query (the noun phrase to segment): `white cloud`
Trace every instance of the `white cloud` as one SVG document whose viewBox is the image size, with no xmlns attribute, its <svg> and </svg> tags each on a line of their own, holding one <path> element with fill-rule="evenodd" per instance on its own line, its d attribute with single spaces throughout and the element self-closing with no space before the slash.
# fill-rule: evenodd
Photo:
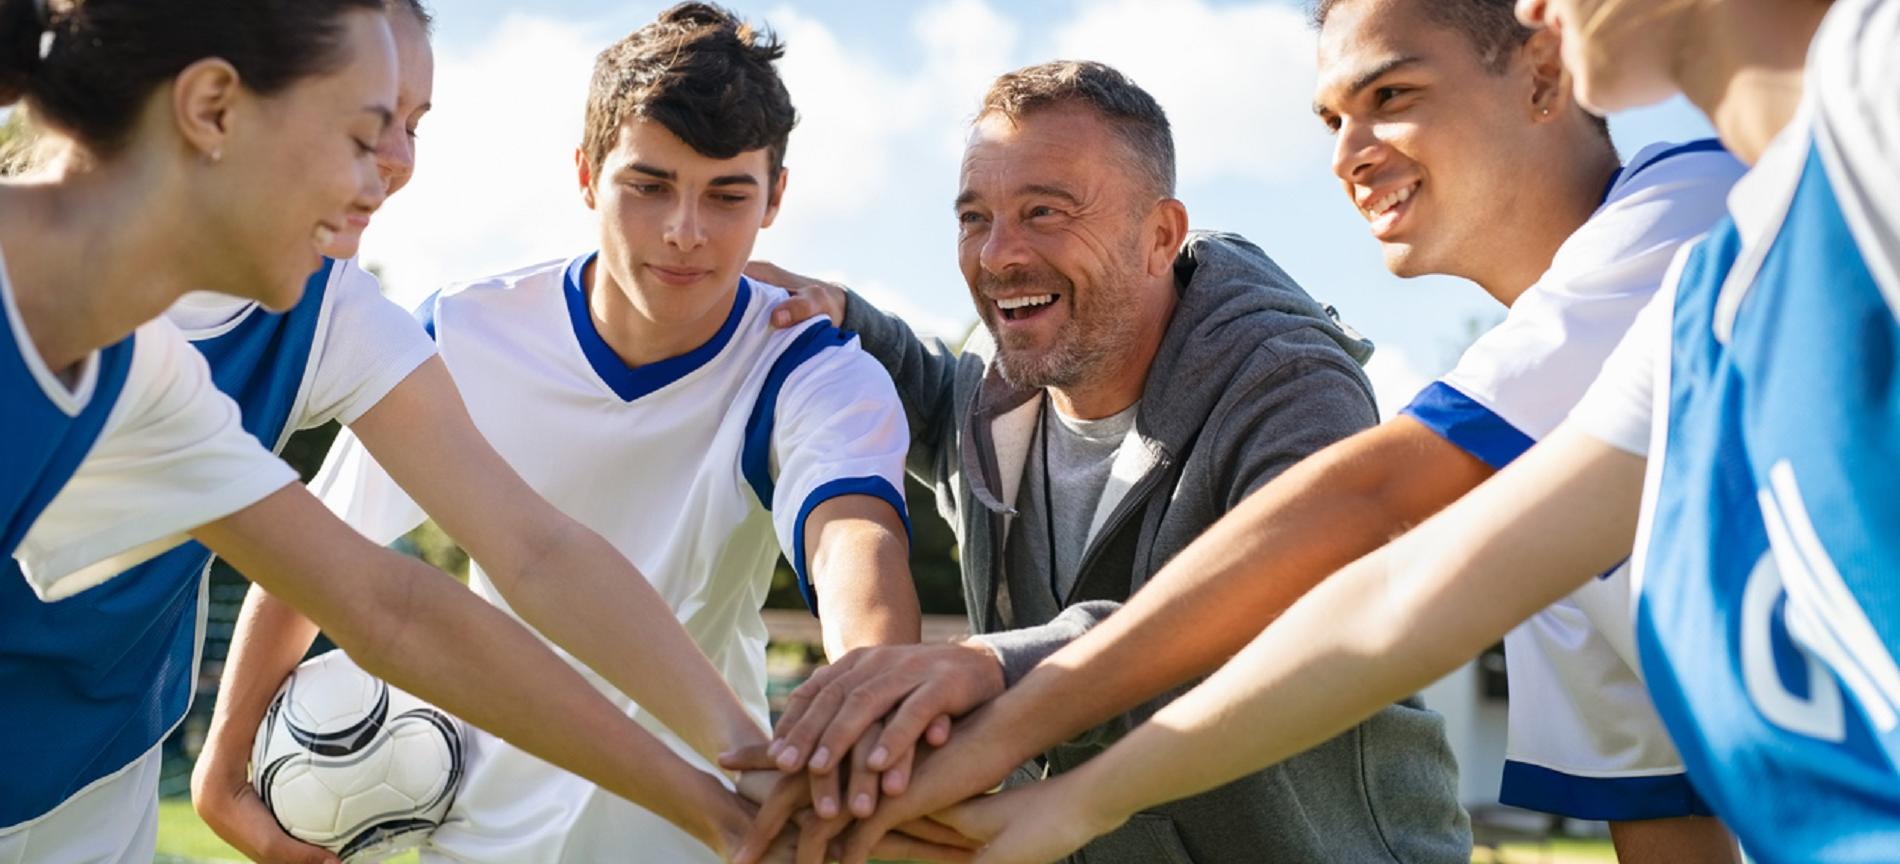
<svg viewBox="0 0 1900 864">
<path fill-rule="evenodd" d="M 944 156 L 960 161 L 970 119 L 974 116 L 982 96 L 996 77 L 1023 64 L 1019 56 L 1021 34 L 1018 25 L 982 0 L 948 0 L 923 9 L 912 22 L 911 36 L 922 52 L 922 62 L 912 86 L 919 100 L 933 106 L 931 138 Z"/>
<path fill-rule="evenodd" d="M 414 302 L 452 280 L 480 277 L 578 251 L 592 243 L 596 224 L 579 199 L 571 155 L 579 141 L 592 60 L 604 41 L 583 27 L 541 17 L 514 14 L 497 25 L 484 40 L 463 50 L 438 50 L 434 108 L 419 128 L 417 171 L 412 182 L 383 208 L 365 237 L 363 260 L 382 267 L 392 295 L 400 302 Z"/>
<path fill-rule="evenodd" d="M 788 194 L 802 218 L 857 213 L 874 204 L 892 185 L 897 140 L 916 126 L 923 106 L 911 98 L 904 83 L 879 68 L 872 60 L 854 55 L 822 24 L 786 6 L 768 17 L 789 48 L 778 68 L 801 118 L 788 147 L 787 164 L 791 167 Z"/>
<path fill-rule="evenodd" d="M 1143 0 L 1111 0 L 1086 7 L 1077 20 L 1057 31 L 1052 57 L 1099 60 L 1120 69 L 1153 95 L 1169 114 L 1177 140 L 1179 175 L 1184 184 L 1223 179 L 1281 181 L 1305 171 L 1325 152 L 1327 138 L 1309 109 L 1315 80 L 1315 38 L 1299 10 L 1290 4 L 1262 3 L 1216 7 L 1202 0 L 1160 3 Z"/>
</svg>

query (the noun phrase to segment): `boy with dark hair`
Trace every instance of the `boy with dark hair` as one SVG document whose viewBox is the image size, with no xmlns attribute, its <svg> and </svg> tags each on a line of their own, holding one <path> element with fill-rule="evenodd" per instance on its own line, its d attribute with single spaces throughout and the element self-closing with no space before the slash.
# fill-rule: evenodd
<svg viewBox="0 0 1900 864">
<path fill-rule="evenodd" d="M 740 275 L 759 230 L 773 222 L 785 188 L 784 149 L 796 115 L 773 66 L 781 45 L 715 6 L 683 3 L 603 52 L 597 62 L 576 169 L 583 201 L 600 215 L 599 250 L 444 289 L 417 310 L 483 434 L 530 486 L 567 514 L 604 537 L 644 573 L 761 726 L 767 722 L 762 605 L 779 552 L 791 560 L 807 603 L 824 614 L 825 647 L 835 656 L 855 647 L 918 640 L 919 616 L 908 574 L 905 505 L 899 490 L 909 433 L 885 371 L 826 321 L 792 331 L 770 328 L 765 316 L 785 293 Z M 714 861 L 721 857 L 661 817 L 486 735 L 476 735 L 455 808 L 424 850 L 424 859 L 485 862 Z M 389 542 L 420 522 L 424 514 L 352 434 L 345 432 L 313 486 L 327 503 L 374 540 Z M 581 669 L 599 688 L 688 760 L 714 771 L 696 729 L 668 730 L 591 669 Z M 476 592 L 515 614 L 479 561 L 469 580 Z"/>
</svg>

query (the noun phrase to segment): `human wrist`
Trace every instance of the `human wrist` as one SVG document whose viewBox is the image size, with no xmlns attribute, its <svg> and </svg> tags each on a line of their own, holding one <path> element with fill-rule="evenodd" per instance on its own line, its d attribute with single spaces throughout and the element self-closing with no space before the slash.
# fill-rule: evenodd
<svg viewBox="0 0 1900 864">
<path fill-rule="evenodd" d="M 699 824 L 690 831 L 699 840 L 723 859 L 728 858 L 738 851 L 751 825 L 753 813 L 743 804 L 739 795 L 713 782 L 694 796 L 698 799 L 692 808 Z"/>
<path fill-rule="evenodd" d="M 953 643 L 971 658 L 970 668 L 974 674 L 974 681 L 980 684 L 985 702 L 998 697 L 1007 689 L 1007 681 L 1004 658 L 994 647 L 982 639 L 972 637 Z"/>
<path fill-rule="evenodd" d="M 1064 802 L 1070 811 L 1068 818 L 1072 824 L 1083 827 L 1090 837 L 1098 837 L 1117 829 L 1129 820 L 1140 808 L 1139 804 L 1129 799 L 1119 784 L 1114 783 L 1106 776 L 1096 776 L 1099 772 L 1082 771 L 1086 765 L 1046 782 L 1050 785 L 1045 791 L 1057 801 Z"/>
</svg>

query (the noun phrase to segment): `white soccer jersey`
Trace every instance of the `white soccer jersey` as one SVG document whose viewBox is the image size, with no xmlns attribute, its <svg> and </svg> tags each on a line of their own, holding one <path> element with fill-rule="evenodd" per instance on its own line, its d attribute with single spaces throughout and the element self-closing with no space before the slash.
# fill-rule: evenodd
<svg viewBox="0 0 1900 864">
<path fill-rule="evenodd" d="M 0 291 L 12 340 L 39 393 L 20 394 L 22 417 L 42 400 L 72 418 L 100 409 L 94 399 L 112 400 L 85 458 L 26 528 L 13 553 L 35 593 L 43 600 L 56 600 L 89 588 L 186 539 L 188 530 L 242 509 L 297 479 L 294 471 L 267 452 L 243 430 L 237 406 L 213 386 L 203 359 L 167 321 L 159 320 L 140 326 L 131 338 L 87 359 L 76 388 L 66 388 L 47 368 L 25 332 L 9 283 L 0 275 Z M 130 357 L 115 369 L 101 358 L 127 350 Z M 7 435 L 32 438 L 34 429 L 13 427 Z"/>
<path fill-rule="evenodd" d="M 1497 469 L 1554 429 L 1585 391 L 1638 312 L 1658 288 L 1668 263 L 1682 244 L 1707 230 L 1721 215 L 1726 191 L 1745 169 L 1711 140 L 1645 148 L 1614 178 L 1598 211 L 1561 246 L 1547 272 L 1513 306 L 1505 321 L 1479 339 L 1451 372 L 1422 393 L 1404 412 Z M 1686 780 L 1683 767 L 1651 705 L 1637 670 L 1627 567 L 1619 567 L 1514 629 L 1505 639 L 1510 688 L 1509 737 L 1501 802 L 1580 818 L 1618 820 L 1661 818 L 1708 812 Z"/>
<path fill-rule="evenodd" d="M 762 605 L 779 551 L 792 560 L 809 601 L 803 525 L 815 505 L 844 494 L 874 494 L 904 513 L 900 489 L 909 433 L 894 389 L 883 368 L 825 320 L 785 332 L 769 326 L 769 310 L 786 295 L 778 288 L 743 279 L 726 323 L 709 343 L 682 356 L 629 369 L 597 335 L 580 278 L 592 255 L 538 266 L 440 292 L 421 311 L 478 427 L 527 482 L 557 507 L 606 538 L 644 573 L 762 725 L 767 722 Z M 637 850 L 644 861 L 716 861 L 704 847 L 662 819 L 477 731 L 464 784 L 449 820 L 433 837 L 431 855 L 464 861 L 535 862 L 617 860 Z M 346 432 L 312 485 L 333 509 L 377 541 L 390 541 L 421 522 L 422 514 Z M 570 664 L 689 761 L 714 770 L 616 689 L 570 657 Z M 491 602 L 509 608 L 477 563 L 470 584 Z"/>
<path fill-rule="evenodd" d="M 354 259 L 335 261 L 328 269 L 326 293 L 302 381 L 285 383 L 298 388 L 294 407 L 287 416 L 284 435 L 335 421 L 348 425 L 368 412 L 435 352 L 434 345 L 407 310 L 383 296 L 380 282 Z M 255 301 L 201 292 L 184 297 L 165 314 L 195 346 L 208 343 L 239 330 L 253 317 L 268 314 Z"/>
</svg>

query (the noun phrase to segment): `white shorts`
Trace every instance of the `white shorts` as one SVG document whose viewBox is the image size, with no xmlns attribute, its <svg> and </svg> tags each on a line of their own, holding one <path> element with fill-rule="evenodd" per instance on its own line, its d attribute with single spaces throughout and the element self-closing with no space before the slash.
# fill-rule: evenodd
<svg viewBox="0 0 1900 864">
<path fill-rule="evenodd" d="M 143 757 L 119 773 L 85 789 L 46 814 L 30 822 L 0 830 L 0 864 L 145 864 L 155 858 L 158 817 L 158 788 L 162 767 L 161 748 L 155 747 Z"/>
<path fill-rule="evenodd" d="M 1509 732 L 1500 803 L 1582 819 L 1621 821 L 1713 814 L 1690 785 L 1684 766 L 1654 708 L 1642 680 L 1634 642 L 1633 599 L 1626 564 L 1535 615 L 1505 636 L 1505 653 L 1509 678 Z"/>
</svg>

